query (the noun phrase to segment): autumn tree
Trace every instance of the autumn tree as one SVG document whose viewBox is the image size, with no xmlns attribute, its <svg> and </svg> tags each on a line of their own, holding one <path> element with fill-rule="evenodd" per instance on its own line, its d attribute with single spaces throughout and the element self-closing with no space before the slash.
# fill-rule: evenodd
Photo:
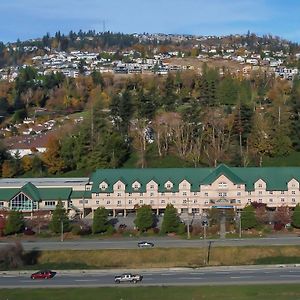
<svg viewBox="0 0 300 300">
<path fill-rule="evenodd" d="M 286 225 L 291 223 L 292 217 L 290 210 L 288 206 L 280 206 L 279 208 L 278 206 L 274 214 L 274 219 L 273 219 L 275 223 L 279 223 L 285 226 Z"/>
<path fill-rule="evenodd" d="M 47 167 L 49 173 L 54 174 L 60 173 L 64 170 L 65 166 L 64 162 L 60 155 L 61 144 L 59 139 L 53 136 L 50 136 L 46 145 L 47 150 L 43 153 L 42 157 L 43 161 Z"/>
<path fill-rule="evenodd" d="M 269 218 L 268 213 L 265 206 L 260 206 L 255 209 L 255 215 L 256 219 L 259 224 L 266 224 L 268 222 Z"/>
</svg>

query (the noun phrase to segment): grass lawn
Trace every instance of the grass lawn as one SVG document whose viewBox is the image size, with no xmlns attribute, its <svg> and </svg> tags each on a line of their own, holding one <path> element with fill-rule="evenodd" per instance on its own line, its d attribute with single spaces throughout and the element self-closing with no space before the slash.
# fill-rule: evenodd
<svg viewBox="0 0 300 300">
<path fill-rule="evenodd" d="M 62 289 L 58 288 L 52 289 L 2 289 L 0 292 L 0 300 L 28 300 L 36 299 L 51 300 L 76 300 L 86 299 L 121 300 L 157 300 L 161 299 L 166 300 L 196 300 L 200 299 L 211 300 L 219 299 L 242 300 L 248 300 L 252 299 L 259 300 L 294 300 L 300 298 L 300 286 L 297 284 L 290 284 L 280 285 L 259 285 L 237 286 L 214 286 L 192 287 L 137 287 L 127 288 L 123 287 L 113 288 L 76 288 Z"/>
</svg>

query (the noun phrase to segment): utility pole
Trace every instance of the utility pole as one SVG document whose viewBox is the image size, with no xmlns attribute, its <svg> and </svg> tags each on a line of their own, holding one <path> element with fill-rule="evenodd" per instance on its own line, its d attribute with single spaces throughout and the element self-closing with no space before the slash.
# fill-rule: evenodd
<svg viewBox="0 0 300 300">
<path fill-rule="evenodd" d="M 242 223 L 241 212 L 239 212 L 239 237 L 242 238 Z"/>
<path fill-rule="evenodd" d="M 189 222 L 190 224 L 189 215 L 189 198 L 187 198 L 188 211 L 187 212 L 187 239 L 190 239 L 190 226 Z"/>
<path fill-rule="evenodd" d="M 63 218 L 61 218 L 61 242 L 65 241 L 64 240 L 64 235 L 63 237 L 64 231 Z"/>
</svg>

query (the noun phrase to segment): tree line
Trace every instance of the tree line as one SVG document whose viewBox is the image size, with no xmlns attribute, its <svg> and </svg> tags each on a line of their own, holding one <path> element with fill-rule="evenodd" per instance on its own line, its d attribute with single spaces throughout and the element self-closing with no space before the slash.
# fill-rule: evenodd
<svg viewBox="0 0 300 300">
<path fill-rule="evenodd" d="M 0 82 L 0 114 L 6 115 L 5 122 L 19 123 L 27 116 L 33 115 L 36 108 L 43 107 L 49 111 L 67 115 L 77 111 L 86 111 L 85 119 L 82 123 L 67 129 L 68 134 L 49 139 L 48 150 L 45 154 L 25 158 L 9 157 L 4 146 L 0 146 L 0 163 L 2 167 L 2 176 L 10 177 L 17 176 L 32 171 L 32 175 L 55 174 L 84 169 L 91 171 L 97 168 L 117 168 L 133 160 L 136 167 L 150 167 L 153 159 L 162 160 L 170 155 L 176 157 L 187 166 L 214 166 L 222 162 L 236 166 L 262 166 L 266 157 L 283 157 L 300 149 L 299 115 L 300 109 L 300 82 L 297 78 L 292 82 L 279 79 L 260 72 L 253 73 L 249 79 L 226 73 L 221 76 L 218 70 L 204 66 L 201 76 L 192 71 L 171 73 L 166 77 L 155 76 L 145 77 L 137 75 L 129 78 L 121 78 L 94 72 L 89 77 L 67 78 L 60 74 L 42 76 L 30 67 L 23 69 L 14 83 Z"/>
</svg>

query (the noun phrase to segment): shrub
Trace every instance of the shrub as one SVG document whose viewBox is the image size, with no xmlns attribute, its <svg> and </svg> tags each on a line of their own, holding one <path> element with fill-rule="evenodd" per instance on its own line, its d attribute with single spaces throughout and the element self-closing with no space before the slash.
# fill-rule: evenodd
<svg viewBox="0 0 300 300">
<path fill-rule="evenodd" d="M 22 243 L 16 242 L 15 244 L 11 244 L 0 248 L 0 269 L 5 270 L 14 269 L 23 266 L 23 259 L 22 261 L 23 255 L 23 248 L 21 244 Z"/>
</svg>

